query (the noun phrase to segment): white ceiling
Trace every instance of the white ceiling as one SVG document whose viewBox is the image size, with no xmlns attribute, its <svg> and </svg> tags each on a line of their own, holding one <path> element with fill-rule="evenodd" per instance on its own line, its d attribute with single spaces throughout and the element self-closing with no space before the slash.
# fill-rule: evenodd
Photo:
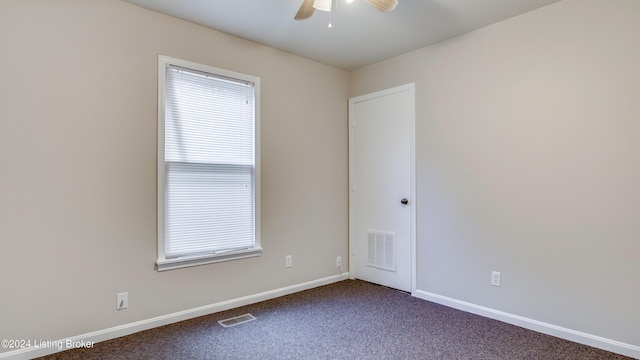
<svg viewBox="0 0 640 360">
<path fill-rule="evenodd" d="M 123 0 L 130 3 L 206 26 L 224 32 L 248 39 L 346 70 L 351 70 L 426 46 L 452 37 L 553 3 L 560 0 L 400 0 L 396 9 L 388 14 L 380 12 L 362 0 L 347 4 L 345 0 L 334 0 L 334 10 L 330 13 L 316 10 L 310 19 L 299 21 L 293 19 L 303 0 Z M 330 30 L 327 26 L 330 19 L 333 25 Z"/>
</svg>

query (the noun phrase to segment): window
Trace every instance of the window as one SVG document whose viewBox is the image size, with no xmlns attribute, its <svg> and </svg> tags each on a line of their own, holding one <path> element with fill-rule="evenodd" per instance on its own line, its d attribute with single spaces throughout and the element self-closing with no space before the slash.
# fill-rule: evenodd
<svg viewBox="0 0 640 360">
<path fill-rule="evenodd" d="M 159 56 L 158 163 L 158 271 L 261 255 L 259 236 L 259 133 L 258 128 L 259 78 L 231 72 L 185 61 Z"/>
</svg>

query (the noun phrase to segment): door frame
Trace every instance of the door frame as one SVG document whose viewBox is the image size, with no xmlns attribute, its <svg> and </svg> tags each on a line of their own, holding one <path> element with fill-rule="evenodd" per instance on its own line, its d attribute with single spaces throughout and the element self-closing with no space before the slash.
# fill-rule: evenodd
<svg viewBox="0 0 640 360">
<path fill-rule="evenodd" d="M 415 83 L 410 83 L 398 86 L 355 97 L 349 98 L 349 114 L 348 118 L 349 138 L 349 245 L 349 275 L 350 279 L 355 279 L 357 274 L 355 272 L 355 226 L 354 222 L 355 216 L 355 200 L 353 194 L 355 185 L 353 180 L 355 171 L 354 164 L 353 135 L 354 136 L 355 119 L 353 107 L 357 103 L 402 92 L 409 92 L 411 96 L 411 109 L 409 109 L 411 134 L 410 135 L 410 200 L 409 204 L 410 210 L 410 239 L 411 277 L 410 281 L 411 287 L 411 294 L 414 295 L 416 288 L 416 275 L 417 271 L 416 252 L 416 205 L 417 201 L 416 182 L 415 149 Z"/>
</svg>

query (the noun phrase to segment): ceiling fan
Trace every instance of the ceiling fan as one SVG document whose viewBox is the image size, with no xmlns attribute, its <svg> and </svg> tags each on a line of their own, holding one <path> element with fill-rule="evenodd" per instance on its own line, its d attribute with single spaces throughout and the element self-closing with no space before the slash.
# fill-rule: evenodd
<svg viewBox="0 0 640 360">
<path fill-rule="evenodd" d="M 312 16 L 315 9 L 326 11 L 331 11 L 332 4 L 333 0 L 303 0 L 303 2 L 294 18 L 296 20 L 301 20 L 306 19 Z M 388 12 L 394 10 L 398 3 L 398 0 L 363 0 L 367 3 L 373 6 L 382 12 Z M 347 0 L 347 2 L 351 2 L 354 0 Z"/>
</svg>

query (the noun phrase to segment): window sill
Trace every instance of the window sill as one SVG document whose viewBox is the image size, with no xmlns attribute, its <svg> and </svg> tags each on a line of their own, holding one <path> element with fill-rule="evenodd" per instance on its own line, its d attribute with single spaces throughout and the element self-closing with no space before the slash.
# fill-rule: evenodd
<svg viewBox="0 0 640 360">
<path fill-rule="evenodd" d="M 208 255 L 159 260 L 156 263 L 157 267 L 157 271 L 161 272 L 162 271 L 172 270 L 182 268 L 202 265 L 240 259 L 261 256 L 262 251 L 262 247 L 256 247 L 254 248 L 241 250 L 219 254 Z"/>
</svg>

